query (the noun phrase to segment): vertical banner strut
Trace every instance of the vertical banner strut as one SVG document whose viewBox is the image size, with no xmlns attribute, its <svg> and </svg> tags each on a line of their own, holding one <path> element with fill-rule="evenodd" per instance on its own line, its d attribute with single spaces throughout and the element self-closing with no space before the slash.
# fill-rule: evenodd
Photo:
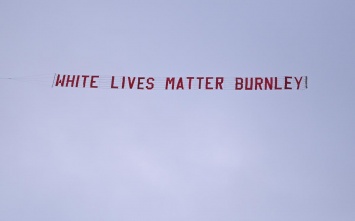
<svg viewBox="0 0 355 221">
<path fill-rule="evenodd" d="M 55 80 L 55 78 L 57 74 L 55 73 L 53 78 L 52 87 L 53 88 Z"/>
</svg>

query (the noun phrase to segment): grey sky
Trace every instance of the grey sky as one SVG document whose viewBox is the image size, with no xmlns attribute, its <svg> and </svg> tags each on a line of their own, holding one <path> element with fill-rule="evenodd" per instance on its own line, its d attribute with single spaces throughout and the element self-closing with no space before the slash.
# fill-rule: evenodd
<svg viewBox="0 0 355 221">
<path fill-rule="evenodd" d="M 355 45 L 354 15 L 355 5 L 352 1 L 70 1 L 1 1 L 0 2 L 0 77 L 47 75 L 28 82 L 0 79 L 1 120 L 0 129 L 0 220 L 155 220 L 226 220 L 275 221 L 294 220 L 351 221 L 355 219 L 354 134 L 355 116 L 355 98 L 353 94 Z M 258 76 L 309 75 L 309 89 L 302 91 L 136 91 L 126 91 L 60 88 L 50 88 L 53 73 L 149 76 Z"/>
</svg>

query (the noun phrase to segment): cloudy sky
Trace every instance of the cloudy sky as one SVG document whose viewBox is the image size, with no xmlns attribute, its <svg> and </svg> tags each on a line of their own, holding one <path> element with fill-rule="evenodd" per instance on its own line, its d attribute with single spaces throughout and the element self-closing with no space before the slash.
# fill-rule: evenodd
<svg viewBox="0 0 355 221">
<path fill-rule="evenodd" d="M 165 221 L 195 220 L 212 221 L 265 221 L 334 220 L 351 221 L 355 220 L 355 120 L 354 71 L 355 43 L 355 2 L 350 0 L 250 1 L 204 1 L 200 0 L 162 1 L 90 1 L 76 0 L 48 1 L 0 0 L 0 77 L 16 80 L 0 79 L 0 152 L 0 219 L 15 221 L 25 220 L 48 221 L 76 220 Z M 172 91 L 156 90 L 152 91 L 67 88 L 51 88 L 53 73 L 146 76 L 222 76 L 226 77 L 247 76 L 309 76 L 309 89 L 300 91 Z"/>
</svg>

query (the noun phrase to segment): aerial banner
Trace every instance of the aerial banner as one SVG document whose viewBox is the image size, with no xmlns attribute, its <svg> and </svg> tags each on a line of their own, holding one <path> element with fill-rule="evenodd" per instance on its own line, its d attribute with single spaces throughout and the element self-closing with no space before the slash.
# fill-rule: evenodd
<svg viewBox="0 0 355 221">
<path fill-rule="evenodd" d="M 194 76 L 178 77 L 155 77 L 121 76 L 83 75 L 54 74 L 52 87 L 88 88 L 95 89 L 130 90 L 235 90 L 239 91 L 246 90 L 302 90 L 307 89 L 307 76 L 290 76 L 268 77 L 226 77 L 204 76 L 198 77 Z"/>
</svg>

